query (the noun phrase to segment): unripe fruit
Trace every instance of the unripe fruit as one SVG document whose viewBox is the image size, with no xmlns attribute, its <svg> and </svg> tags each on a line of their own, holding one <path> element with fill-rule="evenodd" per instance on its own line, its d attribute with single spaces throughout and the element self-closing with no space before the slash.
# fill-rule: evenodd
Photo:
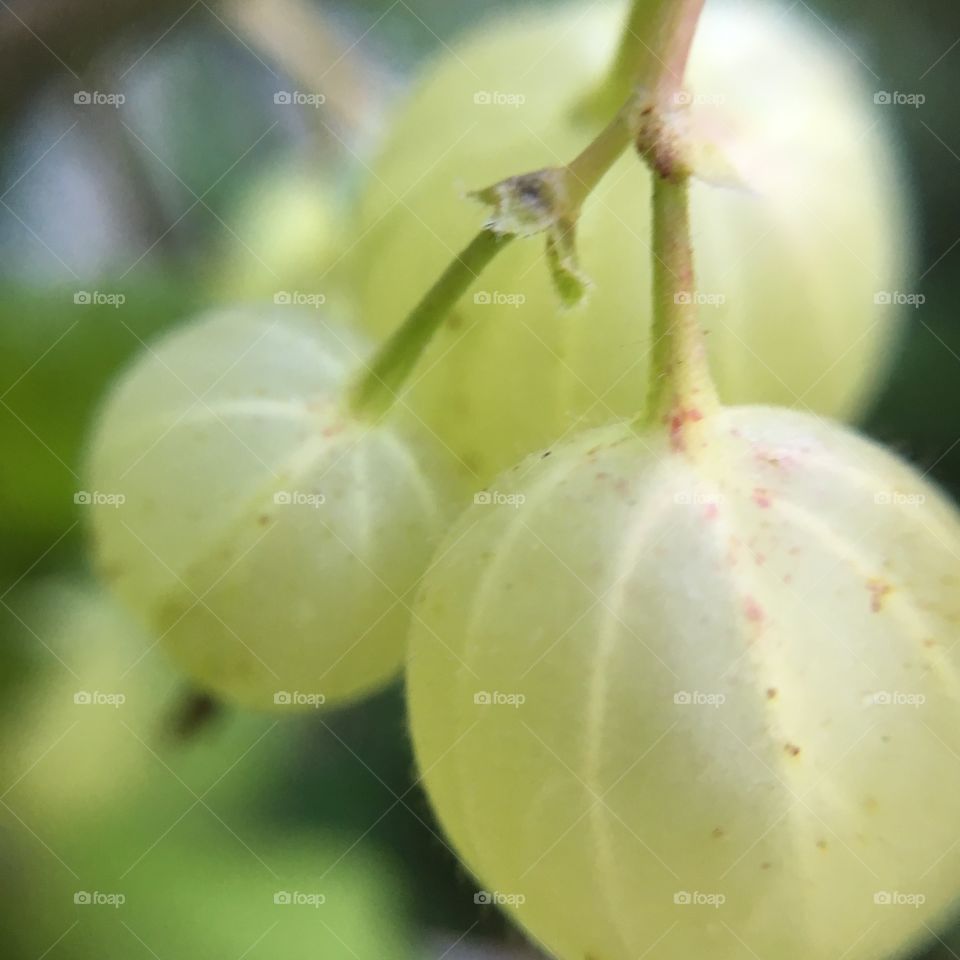
<svg viewBox="0 0 960 960">
<path fill-rule="evenodd" d="M 444 521 L 443 469 L 424 439 L 386 422 L 371 423 L 352 415 L 343 399 L 347 378 L 367 356 L 367 344 L 312 310 L 303 315 L 289 308 L 236 310 L 203 318 L 152 347 L 114 388 L 97 427 L 88 471 L 99 567 L 121 596 L 157 629 L 163 645 L 193 678 L 230 700 L 254 708 L 313 706 L 354 697 L 391 679 L 401 663 L 408 615 L 406 593 L 417 581 Z"/>
<path fill-rule="evenodd" d="M 694 46 L 688 80 L 693 127 L 716 143 L 745 184 L 740 190 L 695 183 L 691 203 L 700 289 L 688 293 L 703 299 L 714 373 L 726 402 L 786 404 L 846 419 L 857 416 L 880 384 L 899 326 L 896 308 L 874 304 L 877 292 L 901 290 L 910 246 L 886 123 L 860 79 L 856 57 L 823 28 L 776 5 L 720 1 L 708 4 Z M 650 173 L 628 155 L 608 175 L 585 204 L 577 234 L 583 271 L 595 282 L 587 305 L 573 312 L 560 312 L 544 258 L 542 237 L 518 241 L 500 256 L 450 318 L 444 336 L 437 337 L 412 394 L 412 404 L 482 482 L 570 430 L 634 414 L 645 393 L 642 367 L 650 330 L 637 320 L 636 304 L 649 302 L 648 246 Z M 599 83 L 611 58 L 624 11 L 620 4 L 518 11 L 473 36 L 432 69 L 392 129 L 362 205 L 358 254 L 363 324 L 382 337 L 477 230 L 483 213 L 457 197 L 458 188 L 479 188 L 524 170 L 569 162 L 591 139 L 608 116 L 588 120 L 576 111 L 585 93 Z M 428 136 L 433 155 L 422 153 Z"/>
<path fill-rule="evenodd" d="M 939 924 L 959 889 L 960 714 L 957 635 L 960 618 L 960 519 L 955 509 L 910 466 L 846 429 L 804 414 L 762 407 L 740 407 L 703 414 L 691 409 L 675 416 L 670 431 L 617 425 L 591 431 L 527 460 L 492 484 L 491 503 L 472 507 L 453 526 L 424 585 L 412 631 L 408 690 L 414 743 L 425 783 L 447 833 L 484 888 L 519 898 L 510 909 L 516 920 L 561 960 L 657 960 L 839 957 L 872 960 L 900 951 Z"/>
<path fill-rule="evenodd" d="M 224 232 L 220 256 L 214 262 L 210 284 L 213 293 L 227 301 L 270 299 L 279 296 L 312 298 L 313 302 L 329 296 L 330 285 L 325 278 L 324 271 L 331 257 L 337 232 L 339 212 L 334 201 L 335 187 L 316 175 L 290 168 L 264 174 L 244 198 L 229 232 Z"/>
</svg>

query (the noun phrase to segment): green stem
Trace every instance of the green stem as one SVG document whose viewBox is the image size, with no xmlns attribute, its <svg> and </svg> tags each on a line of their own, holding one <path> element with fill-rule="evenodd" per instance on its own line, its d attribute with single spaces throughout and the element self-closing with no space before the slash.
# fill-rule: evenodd
<svg viewBox="0 0 960 960">
<path fill-rule="evenodd" d="M 588 99 L 592 109 L 601 109 L 601 103 L 606 114 L 612 104 L 622 104 L 614 117 L 599 134 L 567 167 L 571 182 L 569 190 L 575 208 L 580 204 L 632 143 L 637 107 L 645 103 L 661 115 L 675 106 L 676 95 L 682 88 L 684 73 L 698 22 L 704 5 L 704 0 L 634 0 L 624 28 L 619 49 L 608 77 L 598 92 Z"/>
<path fill-rule="evenodd" d="M 623 102 L 632 99 L 639 88 L 652 93 L 661 85 L 679 90 L 682 82 L 687 52 L 704 0 L 693 4 L 684 0 L 633 0 L 623 27 L 617 51 L 607 75 L 596 91 L 585 99 L 578 110 L 581 116 L 603 116 Z"/>
<path fill-rule="evenodd" d="M 632 98 L 623 105 L 613 119 L 600 133 L 566 168 L 569 176 L 569 187 L 568 191 L 572 210 L 578 210 L 586 198 L 603 177 L 630 146 L 632 139 L 630 120 L 633 102 Z"/>
<path fill-rule="evenodd" d="M 650 24 L 656 20 L 661 20 L 670 7 L 675 5 L 675 0 L 633 0 L 622 30 L 619 46 L 603 87 L 603 96 L 617 104 L 631 95 L 636 86 L 643 85 L 643 74 L 655 71 L 658 61 L 657 46 L 651 43 Z"/>
<path fill-rule="evenodd" d="M 704 335 L 698 320 L 692 251 L 690 238 L 689 185 L 685 178 L 677 182 L 655 175 L 653 187 L 653 347 L 649 400 L 642 421 L 647 424 L 667 419 L 672 420 L 699 419 L 718 406 L 717 394 L 710 374 Z"/>
<path fill-rule="evenodd" d="M 502 235 L 483 229 L 452 262 L 400 326 L 376 352 L 370 363 L 365 366 L 349 391 L 348 402 L 353 414 L 377 419 L 388 411 L 395 401 L 401 388 L 437 330 L 453 306 L 495 256 L 513 239 L 512 235 Z"/>
<path fill-rule="evenodd" d="M 632 89 L 638 85 L 654 98 L 654 107 L 665 110 L 670 97 L 679 90 L 692 39 L 704 0 L 634 0 L 619 51 L 603 96 L 615 94 L 626 101 L 599 135 L 565 169 L 569 185 L 568 216 L 574 220 L 581 204 L 634 139 L 632 118 L 637 107 Z M 348 404 L 353 414 L 377 419 L 387 412 L 396 400 L 399 392 L 450 309 L 498 252 L 510 242 L 514 234 L 482 230 L 456 258 L 354 381 L 348 392 Z"/>
<path fill-rule="evenodd" d="M 640 421 L 646 424 L 666 419 L 678 433 L 687 422 L 697 422 L 720 404 L 710 372 L 704 335 L 699 322 L 691 238 L 689 204 L 689 172 L 670 140 L 671 132 L 662 120 L 673 108 L 676 93 L 682 88 L 683 77 L 704 0 L 676 0 L 672 17 L 672 32 L 664 46 L 664 69 L 655 83 L 652 114 L 656 121 L 650 129 L 651 143 L 637 143 L 653 174 L 653 342 L 648 403 Z"/>
</svg>

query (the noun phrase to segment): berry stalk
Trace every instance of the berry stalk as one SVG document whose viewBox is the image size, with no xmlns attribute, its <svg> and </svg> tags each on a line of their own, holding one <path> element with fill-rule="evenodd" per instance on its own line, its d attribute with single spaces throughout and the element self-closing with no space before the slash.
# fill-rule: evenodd
<svg viewBox="0 0 960 960">
<path fill-rule="evenodd" d="M 689 185 L 685 175 L 678 181 L 655 175 L 653 190 L 653 349 L 649 400 L 641 421 L 648 423 L 664 420 L 679 429 L 688 421 L 700 419 L 718 404 L 717 394 L 710 374 L 704 335 L 699 322 L 694 287 L 694 274 L 689 223 Z"/>
<path fill-rule="evenodd" d="M 659 71 L 650 86 L 650 97 L 639 112 L 636 147 L 653 173 L 652 207 L 653 213 L 653 346 L 649 399 L 640 422 L 666 421 L 676 431 L 689 421 L 697 421 L 719 404 L 710 372 L 704 335 L 698 318 L 690 224 L 689 201 L 690 170 L 685 160 L 683 124 L 678 122 L 678 97 L 704 0 L 679 0 L 669 6 L 662 24 L 663 52 Z"/>
<path fill-rule="evenodd" d="M 350 388 L 348 404 L 353 414 L 378 419 L 388 411 L 441 323 L 460 297 L 500 250 L 516 235 L 548 234 L 548 258 L 559 291 L 570 285 L 569 302 L 575 302 L 584 290 L 576 269 L 575 226 L 582 204 L 636 137 L 638 109 L 644 131 L 651 126 L 644 118 L 648 113 L 657 118 L 666 114 L 681 86 L 688 55 L 704 0 L 636 0 L 627 23 L 621 47 L 603 97 L 626 90 L 624 103 L 596 138 L 567 165 L 515 176 L 476 193 L 476 197 L 494 205 L 494 213 L 484 230 L 456 257 L 395 332 L 384 343 Z M 658 159 L 661 145 L 669 141 L 669 134 L 658 129 L 650 155 Z M 629 53 L 631 63 L 628 80 L 625 65 Z M 655 171 L 662 171 L 662 162 L 655 163 Z"/>
<path fill-rule="evenodd" d="M 682 80 L 687 55 L 682 53 L 679 62 L 674 57 L 674 52 L 684 50 L 684 33 L 691 38 L 704 0 L 693 4 L 678 0 L 633 0 L 624 23 L 616 54 L 608 72 L 600 86 L 580 104 L 579 112 L 584 116 L 603 116 L 623 102 L 631 99 L 638 88 L 652 90 L 664 78 L 668 85 L 675 84 L 677 88 Z"/>
<path fill-rule="evenodd" d="M 393 334 L 381 346 L 350 389 L 348 402 L 353 414 L 376 419 L 382 416 L 391 408 L 404 384 L 435 333 L 453 306 L 496 255 L 514 238 L 512 234 L 501 234 L 485 229 L 480 231 L 446 269 Z"/>
</svg>

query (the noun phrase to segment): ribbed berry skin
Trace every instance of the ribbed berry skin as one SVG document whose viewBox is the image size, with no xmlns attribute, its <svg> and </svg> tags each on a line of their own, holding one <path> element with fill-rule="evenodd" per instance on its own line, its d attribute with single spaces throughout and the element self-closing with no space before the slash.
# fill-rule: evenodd
<svg viewBox="0 0 960 960">
<path fill-rule="evenodd" d="M 903 317 L 892 299 L 908 288 L 911 239 L 889 125 L 890 107 L 874 105 L 871 79 L 856 56 L 807 11 L 741 0 L 710 0 L 697 32 L 688 72 L 690 126 L 701 143 L 715 145 L 741 183 L 737 188 L 693 181 L 690 202 L 698 289 L 684 292 L 702 302 L 715 379 L 724 402 L 789 405 L 846 420 L 857 417 L 882 383 Z M 605 74 L 625 11 L 622 3 L 512 9 L 506 19 L 481 27 L 430 68 L 397 116 L 361 203 L 355 252 L 360 324 L 379 338 L 394 328 L 482 223 L 484 211 L 461 195 L 523 171 L 567 163 L 587 145 L 610 116 L 586 119 L 576 107 Z M 499 256 L 449 318 L 412 386 L 410 403 L 463 461 L 470 482 L 482 484 L 529 453 L 577 430 L 633 415 L 645 398 L 644 359 L 651 338 L 642 305 L 650 303 L 650 173 L 634 154 L 621 158 L 586 202 L 576 230 L 582 270 L 594 281 L 586 305 L 564 312 L 552 287 L 541 236 L 517 241 Z"/>
<path fill-rule="evenodd" d="M 93 531 L 98 565 L 115 590 L 159 632 L 162 644 L 189 675 L 231 701 L 258 709 L 338 702 L 371 690 L 394 676 L 402 662 L 411 591 L 450 513 L 443 469 L 425 440 L 384 421 L 372 424 L 350 415 L 343 400 L 348 377 L 369 354 L 366 343 L 322 314 L 282 307 L 237 309 L 201 318 L 146 351 L 114 388 L 99 419 L 90 455 L 89 484 L 93 493 L 122 494 L 123 504 L 93 503 Z"/>
<path fill-rule="evenodd" d="M 960 617 L 960 516 L 911 466 L 840 426 L 801 413 L 745 406 L 705 414 L 690 408 L 648 431 L 622 425 L 598 429 L 530 458 L 491 484 L 491 502 L 471 507 L 452 528 L 424 582 L 411 637 L 408 688 L 413 738 L 426 787 L 449 837 L 484 889 L 524 901 L 503 901 L 528 932 L 561 960 L 657 960 L 840 957 L 869 960 L 891 955 L 935 928 L 959 890 L 960 680 L 956 647 Z"/>
</svg>

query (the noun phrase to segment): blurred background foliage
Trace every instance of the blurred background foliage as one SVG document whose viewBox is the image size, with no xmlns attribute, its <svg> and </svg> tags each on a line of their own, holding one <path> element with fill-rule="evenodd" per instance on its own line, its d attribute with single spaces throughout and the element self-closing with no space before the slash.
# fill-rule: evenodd
<svg viewBox="0 0 960 960">
<path fill-rule="evenodd" d="M 292 290 L 319 292 L 336 301 L 338 263 L 347 241 L 341 225 L 386 121 L 424 58 L 443 54 L 457 35 L 501 4 L 446 0 L 233 0 L 13 0 L 0 4 L 0 481 L 4 534 L 0 548 L 2 735 L 0 743 L 0 932 L 4 957 L 323 958 L 529 956 L 493 908 L 473 905 L 475 888 L 444 844 L 415 780 L 399 685 L 352 709 L 295 720 L 217 714 L 188 732 L 183 717 L 204 716 L 145 634 L 97 592 L 84 566 L 82 515 L 76 506 L 85 431 L 103 388 L 120 365 L 157 332 L 207 305 Z M 924 94 L 924 107 L 894 109 L 920 227 L 915 288 L 927 301 L 911 313 L 901 358 L 865 426 L 959 495 L 960 302 L 960 12 L 954 0 L 820 0 L 799 6 L 856 51 L 875 73 L 876 88 Z M 277 108 L 272 95 L 281 89 L 337 90 L 324 110 Z M 124 91 L 122 110 L 77 106 L 73 94 L 80 91 Z M 120 693 L 127 698 L 121 707 L 77 708 L 77 692 Z M 123 907 L 78 905 L 77 895 L 123 893 Z M 124 304 L 76 304 L 78 293 L 122 295 Z M 273 903 L 283 893 L 326 898 L 322 905 Z M 956 934 L 932 946 L 930 957 L 955 956 Z"/>
</svg>

